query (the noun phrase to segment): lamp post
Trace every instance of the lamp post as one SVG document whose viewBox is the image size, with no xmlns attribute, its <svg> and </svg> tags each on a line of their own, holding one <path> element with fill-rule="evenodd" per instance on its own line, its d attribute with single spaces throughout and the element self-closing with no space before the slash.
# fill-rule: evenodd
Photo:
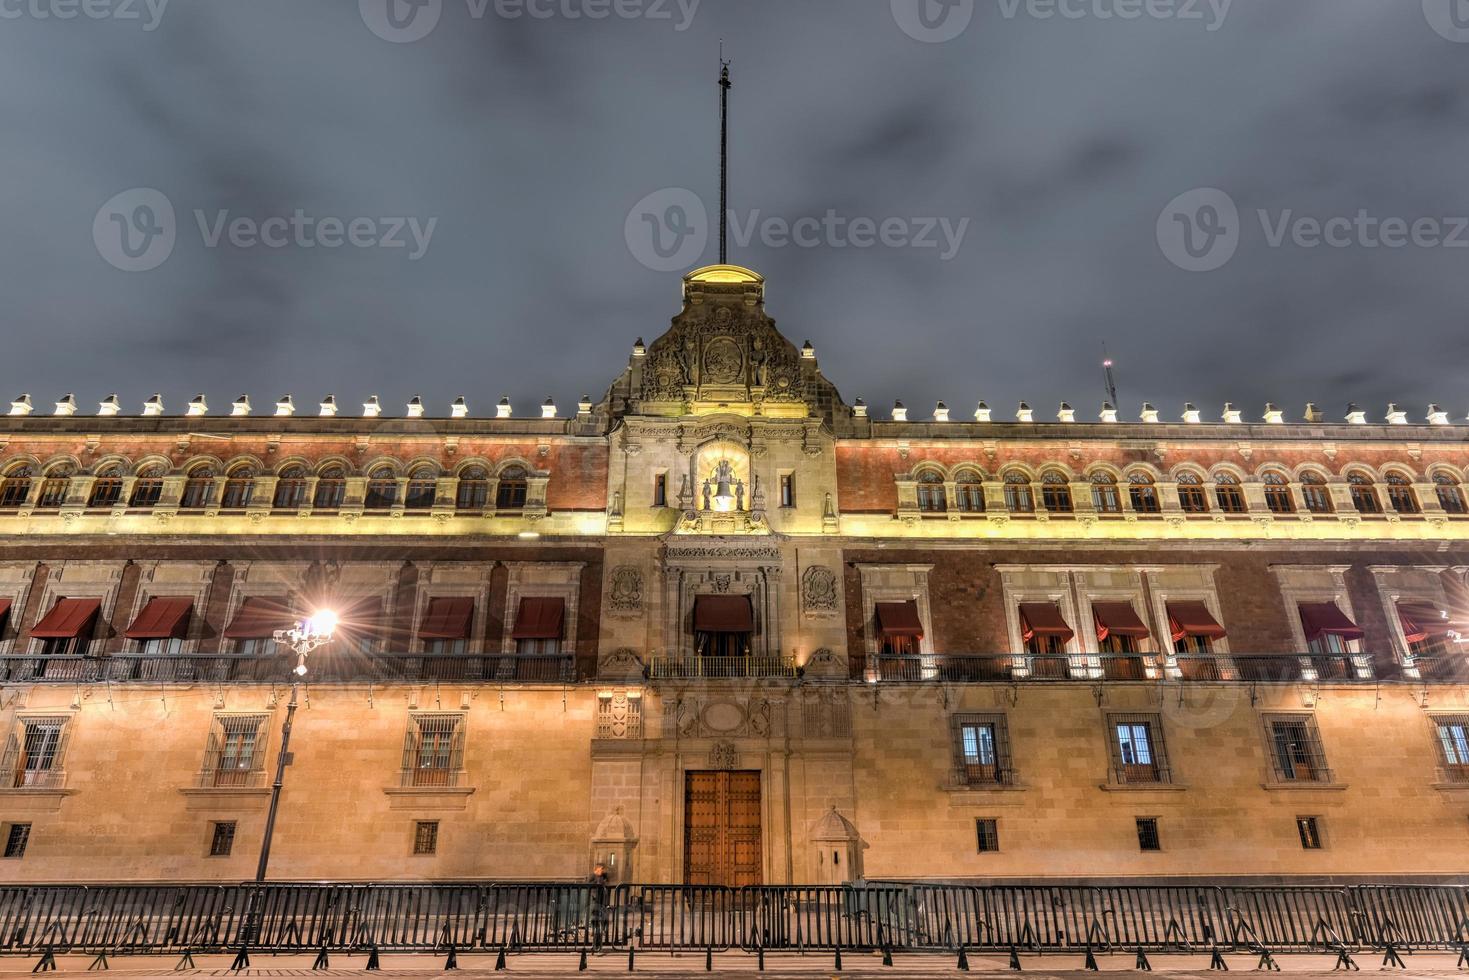
<svg viewBox="0 0 1469 980">
<path fill-rule="evenodd" d="M 288 630 L 276 630 L 272 638 L 278 643 L 289 646 L 296 656 L 296 664 L 293 669 L 289 701 L 283 725 L 277 766 L 272 788 L 261 850 L 255 879 L 258 884 L 265 880 L 285 769 L 290 760 L 289 741 L 298 700 L 299 689 L 307 673 L 306 660 L 308 654 L 329 642 L 338 622 L 337 616 L 330 611 L 320 610 Z"/>
</svg>

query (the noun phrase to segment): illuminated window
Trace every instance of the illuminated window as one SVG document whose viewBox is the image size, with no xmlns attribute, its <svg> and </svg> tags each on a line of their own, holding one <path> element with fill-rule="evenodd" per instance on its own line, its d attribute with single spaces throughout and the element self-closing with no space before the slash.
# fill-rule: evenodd
<svg viewBox="0 0 1469 980">
<path fill-rule="evenodd" d="M 1203 514 L 1209 511 L 1208 501 L 1202 479 L 1196 474 L 1189 472 L 1179 473 L 1178 480 L 1178 491 L 1180 506 L 1185 513 L 1192 514 Z"/>
<path fill-rule="evenodd" d="M 293 465 L 285 468 L 279 472 L 272 506 L 277 510 L 290 511 L 298 510 L 305 504 L 308 481 L 307 471 L 303 466 Z"/>
<path fill-rule="evenodd" d="M 1361 514 L 1370 515 L 1378 515 L 1383 513 L 1383 508 L 1373 480 L 1368 475 L 1358 472 L 1354 472 L 1347 477 L 1352 501 L 1356 510 Z"/>
<path fill-rule="evenodd" d="M 1056 471 L 1049 471 L 1042 475 L 1042 499 L 1046 512 L 1054 514 L 1072 514 L 1074 509 L 1070 484 L 1066 475 Z"/>
<path fill-rule="evenodd" d="M 955 762 L 958 780 L 962 785 L 1002 785 L 1011 783 L 1011 764 L 1006 721 L 1004 714 L 955 715 L 952 720 Z"/>
<path fill-rule="evenodd" d="M 1434 475 L 1434 482 L 1437 495 L 1440 505 L 1445 512 L 1451 515 L 1464 515 L 1469 512 L 1462 489 L 1457 479 L 1446 473 L 1441 472 Z"/>
<path fill-rule="evenodd" d="M 1142 715 L 1112 715 L 1109 719 L 1109 745 L 1114 781 L 1123 784 L 1152 783 L 1166 783 L 1172 781 L 1166 762 L 1160 718 L 1155 714 Z"/>
<path fill-rule="evenodd" d="M 221 498 L 221 508 L 227 510 L 242 510 L 247 508 L 252 501 L 255 488 L 255 471 L 248 466 L 238 466 L 227 473 Z"/>
<path fill-rule="evenodd" d="M 1238 479 L 1233 474 L 1221 473 L 1215 477 L 1216 489 L 1216 497 L 1220 511 L 1227 514 L 1242 514 L 1247 512 L 1247 503 Z"/>
<path fill-rule="evenodd" d="M 0 778 L 5 780 L 4 785 L 16 788 L 60 788 L 64 783 L 63 760 L 67 738 L 69 718 L 65 716 L 50 716 L 19 719 L 6 747 L 3 760 L 0 764 Z"/>
<path fill-rule="evenodd" d="M 1265 474 L 1263 480 L 1265 497 L 1268 509 L 1273 513 L 1279 515 L 1287 515 L 1295 513 L 1295 505 L 1287 479 L 1282 473 L 1272 471 Z"/>
<path fill-rule="evenodd" d="M 241 787 L 257 785 L 263 778 L 265 760 L 263 730 L 268 716 L 261 714 L 243 715 L 216 715 L 210 734 L 203 768 L 205 785 L 220 787 Z"/>
<path fill-rule="evenodd" d="M 320 472 L 312 504 L 313 510 L 326 511 L 336 511 L 341 507 L 345 498 L 346 482 L 345 471 L 339 466 L 330 466 Z"/>
<path fill-rule="evenodd" d="M 109 508 L 115 506 L 122 498 L 123 480 L 120 468 L 114 465 L 110 465 L 99 470 L 94 480 L 88 500 L 88 508 Z"/>
<path fill-rule="evenodd" d="M 389 510 L 397 503 L 398 486 L 397 478 L 391 467 L 384 465 L 373 470 L 368 477 L 363 507 L 368 510 Z"/>
<path fill-rule="evenodd" d="M 1021 472 L 1012 471 L 1004 477 L 1004 491 L 1007 509 L 1010 513 L 1019 514 L 1030 514 L 1035 512 L 1035 505 L 1033 493 L 1029 477 Z"/>
<path fill-rule="evenodd" d="M 779 490 L 780 494 L 780 507 L 785 508 L 792 508 L 796 506 L 794 474 L 780 474 Z"/>
<path fill-rule="evenodd" d="M 1311 816 L 1301 816 L 1296 818 L 1297 831 L 1303 849 L 1310 850 L 1315 850 L 1324 848 L 1319 817 Z"/>
<path fill-rule="evenodd" d="M 1306 510 L 1313 514 L 1334 514 L 1334 507 L 1325 478 L 1316 473 L 1304 473 L 1301 478 L 1301 491 Z"/>
<path fill-rule="evenodd" d="M 1446 782 L 1469 783 L 1469 716 L 1463 715 L 1435 716 L 1433 720 L 1443 772 Z"/>
<path fill-rule="evenodd" d="M 139 471 L 133 485 L 129 506 L 135 508 L 144 509 L 154 507 L 160 501 L 163 485 L 163 468 L 158 465 L 150 465 Z"/>
<path fill-rule="evenodd" d="M 432 508 L 436 500 L 438 472 L 433 466 L 419 466 L 410 473 L 405 496 L 405 508 L 419 510 Z"/>
<path fill-rule="evenodd" d="M 213 468 L 208 466 L 200 466 L 188 471 L 180 503 L 181 509 L 203 509 L 212 501 L 216 478 Z"/>
<path fill-rule="evenodd" d="M 496 510 L 519 510 L 525 507 L 528 491 L 528 471 L 523 467 L 513 464 L 500 472 L 496 494 Z"/>
<path fill-rule="evenodd" d="M 1416 515 L 1422 512 L 1416 492 L 1409 478 L 1398 473 L 1391 473 L 1386 478 L 1389 502 L 1396 513 L 1407 515 Z"/>
<path fill-rule="evenodd" d="M 1143 473 L 1134 473 L 1129 478 L 1129 491 L 1132 508 L 1135 512 L 1145 514 L 1159 514 L 1161 509 L 1156 487 L 1151 475 Z"/>
<path fill-rule="evenodd" d="M 1104 472 L 1098 472 L 1091 477 L 1093 505 L 1097 513 L 1104 514 L 1120 514 L 1122 510 L 1119 491 L 1114 477 Z"/>
<path fill-rule="evenodd" d="M 488 501 L 489 474 L 483 467 L 471 466 L 461 471 L 456 494 L 456 510 L 475 512 L 484 510 Z"/>
<path fill-rule="evenodd" d="M 456 713 L 421 713 L 411 716 L 405 741 L 403 772 L 405 786 L 456 786 L 463 763 L 464 715 Z"/>
<path fill-rule="evenodd" d="M 919 510 L 924 513 L 943 513 L 947 511 L 947 503 L 943 476 L 939 472 L 928 470 L 918 475 L 917 497 Z"/>
</svg>

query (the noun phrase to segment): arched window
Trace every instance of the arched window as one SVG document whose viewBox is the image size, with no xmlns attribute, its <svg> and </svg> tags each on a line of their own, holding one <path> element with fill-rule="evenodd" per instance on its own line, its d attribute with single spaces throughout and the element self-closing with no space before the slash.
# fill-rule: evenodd
<svg viewBox="0 0 1469 980">
<path fill-rule="evenodd" d="M 456 494 L 456 510 L 473 512 L 482 511 L 487 505 L 489 484 L 487 471 L 483 467 L 471 466 L 461 471 Z"/>
<path fill-rule="evenodd" d="M 279 471 L 272 505 L 274 509 L 285 511 L 299 510 L 304 505 L 308 482 L 307 470 L 302 465 L 290 465 Z"/>
<path fill-rule="evenodd" d="M 1042 495 L 1044 507 L 1049 514 L 1070 514 L 1074 512 L 1074 507 L 1069 480 L 1065 474 L 1055 471 L 1048 471 L 1042 475 Z"/>
<path fill-rule="evenodd" d="M 1204 488 L 1202 479 L 1196 474 L 1191 472 L 1183 472 L 1178 474 L 1178 493 L 1181 509 L 1187 514 L 1204 514 L 1209 512 L 1208 499 Z"/>
<path fill-rule="evenodd" d="M 227 473 L 221 498 L 221 508 L 228 510 L 244 510 L 250 505 L 255 489 L 255 470 L 247 465 L 239 465 Z"/>
<path fill-rule="evenodd" d="M 1035 510 L 1034 497 L 1029 477 L 1024 472 L 1012 471 L 1004 476 L 1004 492 L 1007 510 L 1013 514 L 1032 514 Z"/>
<path fill-rule="evenodd" d="M 1279 515 L 1287 515 L 1295 513 L 1295 505 L 1287 477 L 1279 472 L 1272 471 L 1266 473 L 1263 478 L 1265 499 L 1269 510 L 1273 513 Z"/>
<path fill-rule="evenodd" d="M 1220 473 L 1215 476 L 1216 490 L 1216 497 L 1220 511 L 1226 514 L 1241 514 L 1246 513 L 1248 509 L 1246 500 L 1238 478 L 1229 473 Z"/>
<path fill-rule="evenodd" d="M 499 473 L 496 497 L 496 510 L 516 510 L 523 509 L 526 502 L 528 487 L 528 474 L 524 467 L 513 465 L 506 468 Z"/>
<path fill-rule="evenodd" d="M 203 464 L 187 472 L 183 493 L 179 504 L 182 509 L 202 509 L 210 503 L 213 496 L 216 476 L 212 467 Z"/>
<path fill-rule="evenodd" d="M 1416 515 L 1421 513 L 1421 507 L 1411 480 L 1407 477 L 1399 473 L 1391 473 L 1387 475 L 1388 496 L 1393 510 L 1399 514 Z"/>
<path fill-rule="evenodd" d="M 1096 512 L 1102 514 L 1121 514 L 1120 494 L 1114 477 L 1105 472 L 1097 472 L 1091 477 L 1093 505 Z"/>
<path fill-rule="evenodd" d="M 924 513 L 943 513 L 947 511 L 947 504 L 943 477 L 939 472 L 928 470 L 918 475 L 917 495 L 919 510 Z"/>
<path fill-rule="evenodd" d="M 163 466 L 155 464 L 144 467 L 137 472 L 128 506 L 135 508 L 150 508 L 156 505 L 161 497 L 163 485 Z"/>
<path fill-rule="evenodd" d="M 339 510 L 345 500 L 346 484 L 346 472 L 341 466 L 329 466 L 321 471 L 318 478 L 312 505 L 314 511 L 332 512 Z"/>
<path fill-rule="evenodd" d="M 966 513 L 983 513 L 985 509 L 985 500 L 983 484 L 980 475 L 974 471 L 966 470 L 960 472 L 956 477 L 956 500 L 959 511 Z"/>
<path fill-rule="evenodd" d="M 99 470 L 95 477 L 88 501 L 88 508 L 111 508 L 121 500 L 123 485 L 121 469 L 115 465 L 109 465 Z"/>
<path fill-rule="evenodd" d="M 28 466 L 22 465 L 11 470 L 0 483 L 0 507 L 13 508 L 22 506 L 26 501 L 29 495 L 33 479 L 33 470 Z"/>
<path fill-rule="evenodd" d="M 1440 505 L 1445 512 L 1451 515 L 1464 515 L 1469 512 L 1462 489 L 1457 479 L 1447 473 L 1441 472 L 1434 475 L 1435 487 Z"/>
<path fill-rule="evenodd" d="M 1361 472 L 1354 472 L 1348 476 L 1348 483 L 1351 496 L 1355 508 L 1360 514 L 1373 515 L 1383 514 L 1383 508 L 1374 483 L 1370 476 Z"/>
<path fill-rule="evenodd" d="M 1301 491 L 1306 510 L 1313 514 L 1334 514 L 1334 507 L 1326 479 L 1319 474 L 1308 472 L 1301 475 Z"/>
<path fill-rule="evenodd" d="M 47 471 L 36 496 L 35 507 L 40 510 L 59 510 L 65 501 L 68 494 L 74 470 L 69 464 L 60 464 Z"/>
<path fill-rule="evenodd" d="M 391 466 L 383 465 L 371 471 L 368 477 L 363 507 L 368 510 L 390 510 L 397 502 L 398 485 L 397 479 Z"/>
<path fill-rule="evenodd" d="M 405 508 L 410 509 L 431 509 L 436 500 L 438 472 L 433 466 L 424 465 L 415 468 L 410 474 L 405 497 Z"/>
<path fill-rule="evenodd" d="M 1134 473 L 1129 476 L 1129 490 L 1132 507 L 1135 512 L 1143 514 L 1160 514 L 1161 508 L 1156 486 L 1152 477 L 1145 473 Z"/>
</svg>

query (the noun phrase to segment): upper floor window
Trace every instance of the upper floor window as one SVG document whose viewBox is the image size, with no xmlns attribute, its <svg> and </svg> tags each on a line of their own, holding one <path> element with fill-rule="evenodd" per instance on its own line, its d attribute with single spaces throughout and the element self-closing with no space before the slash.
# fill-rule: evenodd
<svg viewBox="0 0 1469 980">
<path fill-rule="evenodd" d="M 1029 477 L 1021 472 L 1013 471 L 1005 475 L 1004 484 L 1004 491 L 1007 509 L 1010 513 L 1021 514 L 1029 514 L 1034 513 L 1035 507 L 1033 493 Z"/>
<path fill-rule="evenodd" d="M 1265 498 L 1268 509 L 1273 513 L 1279 515 L 1288 515 L 1295 512 L 1295 505 L 1288 482 L 1285 476 L 1278 472 L 1272 471 L 1265 474 L 1263 479 Z"/>
<path fill-rule="evenodd" d="M 331 466 L 322 470 L 318 478 L 312 505 L 314 510 L 333 511 L 339 510 L 345 500 L 346 482 L 345 470 L 339 466 Z"/>
<path fill-rule="evenodd" d="M 1463 715 L 1435 716 L 1433 720 L 1445 782 L 1469 783 L 1469 716 Z"/>
<path fill-rule="evenodd" d="M 1330 514 L 1334 512 L 1334 508 L 1326 480 L 1318 474 L 1312 473 L 1304 473 L 1301 477 L 1301 491 L 1306 510 L 1313 514 Z"/>
<path fill-rule="evenodd" d="M 1358 472 L 1354 472 L 1347 477 L 1352 501 L 1357 511 L 1362 514 L 1375 515 L 1383 513 L 1383 508 L 1374 482 L 1368 475 Z"/>
<path fill-rule="evenodd" d="M 795 478 L 793 474 L 780 474 L 779 488 L 780 494 L 780 507 L 785 508 L 792 508 L 796 506 L 795 485 Z M 659 474 L 664 481 L 664 495 L 666 501 L 666 476 Z"/>
<path fill-rule="evenodd" d="M 463 766 L 464 715 L 455 713 L 423 713 L 411 716 L 405 740 L 403 759 L 403 786 L 455 786 Z"/>
<path fill-rule="evenodd" d="M 1281 782 L 1332 782 L 1332 774 L 1326 764 L 1324 750 L 1314 716 L 1307 714 L 1290 714 L 1266 717 L 1266 722 L 1275 779 Z"/>
<path fill-rule="evenodd" d="M 1188 472 L 1178 474 L 1178 494 L 1181 509 L 1186 513 L 1193 514 L 1207 513 L 1209 509 L 1207 498 L 1201 478 L 1196 474 Z"/>
<path fill-rule="evenodd" d="M 482 511 L 487 504 L 489 483 L 487 471 L 483 467 L 472 466 L 461 471 L 458 482 L 456 497 L 456 509 L 463 511 Z"/>
<path fill-rule="evenodd" d="M 372 471 L 368 476 L 364 506 L 367 510 L 389 510 L 397 503 L 398 481 L 391 467 L 381 466 Z"/>
<path fill-rule="evenodd" d="M 957 474 L 955 492 L 958 509 L 965 513 L 983 513 L 986 508 L 982 477 L 974 471 L 965 470 Z"/>
<path fill-rule="evenodd" d="M 955 761 L 959 783 L 966 785 L 1007 784 L 1011 782 L 1011 763 L 1006 720 L 1003 714 L 955 715 L 952 720 Z"/>
<path fill-rule="evenodd" d="M 1055 471 L 1049 471 L 1042 475 L 1042 496 L 1044 506 L 1047 512 L 1055 514 L 1073 514 L 1074 508 L 1070 484 L 1065 474 Z"/>
<path fill-rule="evenodd" d="M 302 465 L 292 465 L 281 470 L 278 476 L 273 503 L 273 509 L 286 511 L 299 510 L 305 503 L 308 481 L 307 471 Z"/>
<path fill-rule="evenodd" d="M 1421 513 L 1421 509 L 1416 492 L 1410 479 L 1398 473 L 1392 473 L 1387 476 L 1388 495 L 1389 500 L 1394 511 L 1400 514 L 1415 515 Z"/>
<path fill-rule="evenodd" d="M 228 510 L 242 510 L 248 508 L 253 498 L 255 487 L 255 471 L 246 464 L 232 469 L 227 473 L 221 498 L 221 508 Z"/>
<path fill-rule="evenodd" d="M 434 505 L 437 494 L 437 470 L 429 466 L 421 466 L 414 469 L 409 476 L 405 499 L 405 508 L 410 509 L 428 509 Z"/>
<path fill-rule="evenodd" d="M 1215 477 L 1216 489 L 1216 497 L 1220 511 L 1227 514 L 1241 514 L 1247 512 L 1247 503 L 1238 478 L 1229 473 L 1220 473 Z"/>
<path fill-rule="evenodd" d="M 4 780 L 3 785 L 14 788 L 57 788 L 64 784 L 63 760 L 70 717 L 62 715 L 54 716 L 20 718 L 8 738 L 3 758 L 0 758 L 0 780 Z"/>
<path fill-rule="evenodd" d="M 496 510 L 516 510 L 523 509 L 526 503 L 528 490 L 528 472 L 524 467 L 515 465 L 504 468 L 499 475 L 496 496 Z"/>
<path fill-rule="evenodd" d="M 265 756 L 264 724 L 269 716 L 261 714 L 227 714 L 216 716 L 209 738 L 203 768 L 203 784 L 207 786 L 228 787 L 240 787 L 256 785 L 263 780 Z"/>
<path fill-rule="evenodd" d="M 1434 482 L 1437 495 L 1440 505 L 1445 512 L 1451 515 L 1463 515 L 1469 512 L 1462 489 L 1457 480 L 1448 474 L 1440 472 L 1434 476 Z"/>
<path fill-rule="evenodd" d="M 141 469 L 138 473 L 133 485 L 129 506 L 136 508 L 150 508 L 156 505 L 161 498 L 163 485 L 163 467 L 159 465 L 151 465 Z"/>
<path fill-rule="evenodd" d="M 59 509 L 65 501 L 69 490 L 73 472 L 69 465 L 61 465 L 53 468 L 46 473 L 36 497 L 35 508 L 43 510 L 52 510 Z"/>
<path fill-rule="evenodd" d="M 1134 473 L 1129 478 L 1129 490 L 1132 507 L 1135 512 L 1145 514 L 1155 514 L 1160 513 L 1160 504 L 1155 483 L 1150 475 L 1143 473 Z"/>
<path fill-rule="evenodd" d="M 918 476 L 917 496 L 919 511 L 926 513 L 943 513 L 947 511 L 947 503 L 943 477 L 940 473 L 933 471 L 924 471 Z"/>
<path fill-rule="evenodd" d="M 109 465 L 99 470 L 95 476 L 88 501 L 88 506 L 94 508 L 109 508 L 115 506 L 121 499 L 123 487 L 123 480 L 120 467 L 114 465 Z"/>
<path fill-rule="evenodd" d="M 1109 718 L 1110 736 L 1110 749 L 1114 780 L 1123 784 L 1148 783 L 1166 783 L 1172 779 L 1167 765 L 1160 716 L 1153 714 L 1140 715 L 1114 715 Z"/>
<path fill-rule="evenodd" d="M 1119 491 L 1114 477 L 1105 472 L 1098 472 L 1091 477 L 1093 505 L 1096 512 L 1102 514 L 1119 514 L 1122 510 Z"/>
<path fill-rule="evenodd" d="M 29 466 L 20 466 L 11 470 L 0 483 L 0 507 L 11 508 L 22 506 L 26 501 L 30 493 L 33 477 L 33 472 Z"/>
<path fill-rule="evenodd" d="M 215 472 L 211 467 L 201 466 L 188 471 L 180 503 L 181 509 L 202 509 L 210 503 L 213 497 L 215 482 Z"/>
</svg>

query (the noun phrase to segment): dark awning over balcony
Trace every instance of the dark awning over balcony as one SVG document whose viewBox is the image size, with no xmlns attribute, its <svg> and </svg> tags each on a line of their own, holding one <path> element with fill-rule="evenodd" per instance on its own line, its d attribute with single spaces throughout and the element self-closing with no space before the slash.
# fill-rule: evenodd
<svg viewBox="0 0 1469 980">
<path fill-rule="evenodd" d="M 1019 607 L 1022 639 L 1027 642 L 1036 637 L 1056 637 L 1064 643 L 1070 642 L 1074 637 L 1074 632 L 1069 626 L 1055 603 L 1041 602 L 1022 602 Z"/>
<path fill-rule="evenodd" d="M 1397 604 L 1397 610 L 1406 640 L 1410 643 L 1418 643 L 1430 639 L 1442 638 L 1451 632 L 1461 631 L 1462 625 L 1452 620 L 1446 610 L 1442 610 L 1432 603 L 1419 601 L 1402 601 Z"/>
<path fill-rule="evenodd" d="M 474 610 L 474 600 L 469 597 L 442 597 L 430 599 L 417 635 L 422 639 L 465 639 L 469 636 Z"/>
<path fill-rule="evenodd" d="M 186 597 L 152 597 L 140 611 L 124 634 L 127 638 L 144 640 L 182 637 L 185 633 L 193 603 L 193 599 Z"/>
<path fill-rule="evenodd" d="M 1344 640 L 1361 640 L 1365 635 L 1364 631 L 1348 618 L 1335 603 L 1330 602 L 1300 603 L 1299 610 L 1307 642 L 1312 642 L 1325 635 L 1335 635 Z"/>
<path fill-rule="evenodd" d="M 1105 641 L 1111 636 L 1120 636 L 1146 640 L 1150 635 L 1150 631 L 1137 614 L 1130 602 L 1120 601 L 1108 601 L 1092 603 L 1096 624 L 1098 640 Z"/>
<path fill-rule="evenodd" d="M 565 600 L 559 597 L 525 597 L 521 599 L 512 636 L 515 640 L 538 640 L 561 639 L 563 635 Z"/>
<path fill-rule="evenodd" d="M 701 595 L 695 597 L 693 616 L 693 627 L 696 632 L 717 633 L 754 633 L 753 610 L 749 596 L 715 595 Z"/>
<path fill-rule="evenodd" d="M 100 599 L 90 598 L 60 598 L 52 608 L 31 630 L 31 637 L 46 639 L 69 639 L 78 637 L 92 622 L 100 607 Z"/>
<path fill-rule="evenodd" d="M 1171 637 L 1174 643 L 1188 636 L 1204 637 L 1211 639 L 1224 639 L 1227 635 L 1225 629 L 1217 622 L 1203 601 L 1197 600 L 1169 601 L 1166 606 L 1168 614 Z"/>
<path fill-rule="evenodd" d="M 231 639 L 270 639 L 275 631 L 291 628 L 294 622 L 288 599 L 281 596 L 266 597 L 255 596 L 245 598 L 223 633 L 224 637 Z"/>
<path fill-rule="evenodd" d="M 12 605 L 12 599 L 9 597 L 0 597 L 0 628 L 2 630 Z"/>
<path fill-rule="evenodd" d="M 899 602 L 876 602 L 875 615 L 879 633 L 885 636 L 902 637 L 920 637 L 924 634 L 915 599 Z"/>
</svg>

